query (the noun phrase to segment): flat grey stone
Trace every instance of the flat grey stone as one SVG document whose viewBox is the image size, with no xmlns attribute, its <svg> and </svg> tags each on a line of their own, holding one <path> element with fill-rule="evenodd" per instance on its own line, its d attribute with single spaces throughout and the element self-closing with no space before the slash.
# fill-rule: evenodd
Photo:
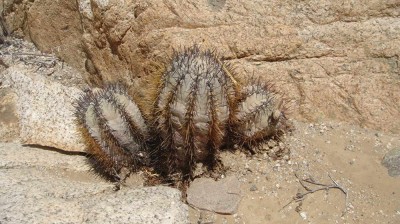
<svg viewBox="0 0 400 224">
<path fill-rule="evenodd" d="M 393 177 L 398 176 L 400 176 L 400 148 L 396 148 L 388 152 L 384 157 L 382 161 L 382 163 L 388 170 L 388 174 Z"/>
<path fill-rule="evenodd" d="M 206 178 L 199 178 L 194 180 L 187 191 L 187 202 L 191 205 L 200 209 L 211 211 L 222 214 L 234 214 L 237 210 L 241 199 L 240 188 L 240 184 L 239 180 L 235 177 L 227 177 L 227 178 L 216 181 L 214 179 Z"/>
<path fill-rule="evenodd" d="M 166 187 L 132 188 L 123 186 L 120 191 L 113 191 L 113 184 L 93 175 L 90 171 L 83 156 L 75 155 L 67 155 L 52 151 L 29 147 L 24 147 L 16 143 L 0 143 L 0 223 L 4 224 L 13 223 L 188 223 L 188 206 L 181 201 L 181 192 L 176 189 Z"/>
</svg>

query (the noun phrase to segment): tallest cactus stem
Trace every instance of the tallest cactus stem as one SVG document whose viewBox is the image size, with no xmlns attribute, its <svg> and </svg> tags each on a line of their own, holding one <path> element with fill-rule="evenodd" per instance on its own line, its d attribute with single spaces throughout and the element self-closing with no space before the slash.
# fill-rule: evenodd
<svg viewBox="0 0 400 224">
<path fill-rule="evenodd" d="M 218 151 L 226 134 L 226 130 L 231 113 L 231 109 L 234 101 L 235 93 L 235 85 L 231 73 L 227 73 L 225 68 L 215 56 L 214 54 L 209 51 L 202 52 L 197 46 L 185 50 L 182 54 L 176 54 L 173 58 L 170 66 L 162 77 L 156 105 L 158 115 L 156 115 L 158 128 L 161 136 L 164 140 L 160 152 L 160 156 L 165 158 L 167 173 L 181 173 L 184 178 L 193 178 L 193 173 L 196 162 L 200 162 L 213 169 L 219 160 L 218 157 Z"/>
</svg>

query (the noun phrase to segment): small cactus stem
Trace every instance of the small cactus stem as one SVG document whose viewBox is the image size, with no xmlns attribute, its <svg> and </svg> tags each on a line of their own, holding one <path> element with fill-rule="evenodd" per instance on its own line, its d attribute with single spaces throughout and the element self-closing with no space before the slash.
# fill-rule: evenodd
<svg viewBox="0 0 400 224">
<path fill-rule="evenodd" d="M 236 132 L 238 133 L 238 139 L 240 144 L 245 145 L 251 149 L 260 145 L 265 140 L 277 134 L 280 128 L 278 125 L 279 122 L 284 123 L 285 119 L 281 114 L 281 107 L 282 103 L 277 101 L 276 94 L 271 89 L 273 88 L 267 83 L 263 83 L 258 80 L 252 79 L 247 85 L 243 87 L 241 96 L 239 99 L 238 107 Z"/>
<path fill-rule="evenodd" d="M 77 109 L 75 113 L 79 129 L 87 143 L 87 151 L 91 154 L 94 159 L 92 162 L 101 169 L 102 173 L 117 179 L 115 173 L 119 174 L 122 168 L 132 171 L 137 169 L 139 165 L 143 165 L 147 164 L 149 154 L 146 141 L 149 137 L 149 130 L 140 110 L 136 104 L 130 97 L 127 92 L 125 87 L 120 85 L 109 85 L 104 88 L 87 92 L 77 101 Z"/>
</svg>

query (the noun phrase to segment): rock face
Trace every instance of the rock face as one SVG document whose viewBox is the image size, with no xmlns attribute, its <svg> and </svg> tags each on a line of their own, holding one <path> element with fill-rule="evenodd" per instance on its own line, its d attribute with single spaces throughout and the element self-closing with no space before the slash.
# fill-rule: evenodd
<svg viewBox="0 0 400 224">
<path fill-rule="evenodd" d="M 26 0 L 19 1 L 7 0 L 3 3 L 4 18 L 8 31 L 32 40 L 40 50 L 55 53 L 70 64 L 84 72 L 87 80 L 99 79 L 105 81 L 122 80 L 129 85 L 138 77 L 147 75 L 152 61 L 162 61 L 172 54 L 172 49 L 176 49 L 196 43 L 217 50 L 224 60 L 230 61 L 237 69 L 237 73 L 245 77 L 250 75 L 259 76 L 271 81 L 285 93 L 286 97 L 293 100 L 292 117 L 313 121 L 329 118 L 358 124 L 369 127 L 396 132 L 400 132 L 400 122 L 391 122 L 400 115 L 400 92 L 399 69 L 400 55 L 400 5 L 397 1 L 340 2 L 307 0 L 307 1 L 278 0 L 268 1 L 226 1 L 222 0 L 198 1 L 193 0 L 184 2 L 148 0 L 125 2 L 114 0 L 105 1 L 95 0 L 65 1 L 38 0 L 33 2 Z"/>
<path fill-rule="evenodd" d="M 64 155 L 57 152 L 47 151 L 36 148 L 23 147 L 18 144 L 6 143 L 0 143 L 0 154 L 1 158 L 0 165 L 0 223 L 28 223 L 33 221 L 37 223 L 169 223 L 188 223 L 188 207 L 181 202 L 181 194 L 178 190 L 166 187 L 155 187 L 134 189 L 126 187 L 117 192 L 113 191 L 113 186 L 90 174 L 89 167 L 85 162 L 85 157 L 78 155 Z"/>
</svg>

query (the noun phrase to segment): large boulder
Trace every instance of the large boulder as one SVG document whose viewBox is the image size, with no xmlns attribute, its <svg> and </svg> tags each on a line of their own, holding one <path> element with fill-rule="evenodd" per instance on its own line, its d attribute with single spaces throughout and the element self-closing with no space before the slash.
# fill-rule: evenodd
<svg viewBox="0 0 400 224">
<path fill-rule="evenodd" d="M 114 191 L 112 184 L 102 180 L 89 172 L 90 168 L 86 163 L 85 157 L 79 154 L 71 155 L 62 154 L 55 151 L 28 147 L 23 147 L 19 144 L 13 143 L 0 143 L 0 154 L 2 158 L 0 162 L 0 209 L 0 217 L 1 223 L 29 223 L 33 221 L 37 223 L 163 223 L 188 223 L 188 206 L 181 201 L 181 193 L 176 189 L 161 186 L 155 187 L 142 187 L 138 188 L 124 187 L 119 191 Z"/>
<path fill-rule="evenodd" d="M 79 88 L 65 86 L 60 83 L 50 80 L 46 77 L 33 71 L 20 66 L 12 66 L 1 75 L 6 77 L 7 84 L 13 89 L 17 96 L 16 103 L 16 117 L 18 117 L 20 139 L 23 144 L 39 145 L 59 148 L 68 151 L 85 151 L 85 146 L 81 137 L 78 133 L 75 119 L 73 115 L 75 111 L 74 106 L 74 102 L 82 92 Z M 8 116 L 12 116 L 14 113 L 7 113 Z"/>
<path fill-rule="evenodd" d="M 88 87 L 77 70 L 58 60 L 54 55 L 44 54 L 38 51 L 32 44 L 18 39 L 6 38 L 5 42 L 1 49 L 3 66 L 0 66 L 0 141 L 19 141 L 24 144 L 38 145 L 58 148 L 67 151 L 85 151 L 85 146 L 81 138 L 77 131 L 76 121 L 74 117 L 75 108 L 74 104 L 81 94 L 83 89 Z"/>
<path fill-rule="evenodd" d="M 197 44 L 202 47 L 215 49 L 224 60 L 233 64 L 238 74 L 244 77 L 260 76 L 276 85 L 292 103 L 291 116 L 302 120 L 315 121 L 333 119 L 357 124 L 368 127 L 395 132 L 400 132 L 400 123 L 393 121 L 400 116 L 400 83 L 399 79 L 400 47 L 400 4 L 394 1 L 343 2 L 310 0 L 302 1 L 282 0 L 264 1 L 226 1 L 222 0 L 196 1 L 169 1 L 147 0 L 135 1 L 101 0 L 60 1 L 40 0 L 32 2 L 27 0 L 17 1 L 9 1 L 4 2 L 5 21 L 9 30 L 22 32 L 42 50 L 48 52 L 53 52 L 85 74 L 86 80 L 93 86 L 105 81 L 121 80 L 129 84 L 134 83 L 136 78 L 150 74 L 151 66 L 154 62 L 165 62 L 171 55 L 174 49 Z M 26 12 L 25 17 L 21 17 L 21 10 Z"/>
</svg>

